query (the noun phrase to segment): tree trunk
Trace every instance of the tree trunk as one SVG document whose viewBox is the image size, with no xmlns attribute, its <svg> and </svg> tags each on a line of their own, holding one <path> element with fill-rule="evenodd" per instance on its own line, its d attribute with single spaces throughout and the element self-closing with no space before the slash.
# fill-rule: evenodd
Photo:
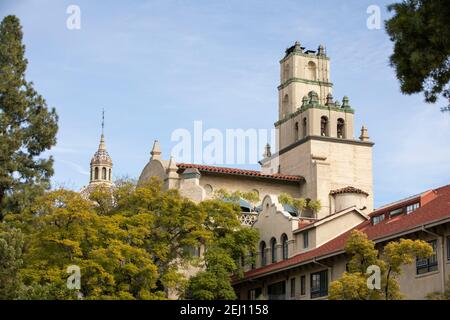
<svg viewBox="0 0 450 320">
<path fill-rule="evenodd" d="M 391 269 L 391 268 L 390 266 L 387 274 L 387 277 L 385 291 L 385 300 L 389 300 L 388 297 L 389 284 Z"/>
</svg>

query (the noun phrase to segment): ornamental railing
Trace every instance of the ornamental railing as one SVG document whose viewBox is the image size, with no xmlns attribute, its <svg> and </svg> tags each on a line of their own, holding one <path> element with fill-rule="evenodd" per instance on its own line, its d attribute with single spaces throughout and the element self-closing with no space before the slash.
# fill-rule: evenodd
<svg viewBox="0 0 450 320">
<path fill-rule="evenodd" d="M 256 212 L 242 212 L 240 216 L 239 215 L 239 219 L 242 225 L 251 227 L 256 221 L 258 216 L 258 213 Z"/>
</svg>

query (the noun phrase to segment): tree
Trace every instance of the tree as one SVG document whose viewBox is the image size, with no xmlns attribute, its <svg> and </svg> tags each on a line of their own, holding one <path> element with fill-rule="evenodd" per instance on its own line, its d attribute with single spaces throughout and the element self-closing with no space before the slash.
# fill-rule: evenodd
<svg viewBox="0 0 450 320">
<path fill-rule="evenodd" d="M 224 201 L 230 201 L 234 203 L 239 204 L 241 200 L 245 200 L 249 202 L 253 207 L 252 209 L 254 209 L 256 205 L 260 200 L 258 193 L 255 191 L 243 192 L 238 190 L 233 192 L 231 192 L 225 189 L 219 189 L 215 191 L 215 198 Z"/>
<path fill-rule="evenodd" d="M 447 20 L 450 15 L 450 2 L 438 0 L 405 0 L 404 2 L 388 5 L 388 11 L 395 11 L 394 16 L 386 22 L 386 30 L 394 44 L 394 51 L 390 58 L 391 64 L 395 69 L 403 93 L 408 94 L 423 92 L 427 103 L 435 103 L 440 93 L 448 101 L 449 105 L 441 110 L 450 110 L 450 90 L 449 84 L 450 76 L 450 27 Z"/>
<path fill-rule="evenodd" d="M 161 297 L 163 293 L 155 289 L 158 275 L 156 266 L 153 262 L 151 254 L 139 245 L 143 242 L 146 234 L 143 230 L 139 232 L 133 229 L 133 218 L 97 214 L 93 203 L 84 199 L 77 193 L 65 190 L 56 190 L 38 198 L 26 214 L 32 216 L 32 220 L 24 219 L 28 225 L 30 220 L 33 227 L 29 229 L 24 257 L 25 264 L 21 272 L 26 286 L 25 295 L 32 297 L 43 295 L 50 299 L 77 299 L 77 292 L 68 290 L 66 286 L 68 276 L 67 267 L 73 265 L 79 266 L 81 270 L 81 288 L 79 292 L 86 299 L 145 299 Z M 144 226 L 146 221 L 142 218 L 141 222 Z M 130 231 L 126 230 L 129 225 Z"/>
<path fill-rule="evenodd" d="M 294 208 L 297 212 L 298 216 L 302 216 L 303 211 L 307 208 L 310 209 L 314 216 L 316 216 L 317 212 L 321 210 L 321 204 L 320 200 L 307 200 L 303 198 L 295 198 L 288 194 L 284 193 L 281 193 L 278 198 L 279 202 L 283 205 L 288 205 Z"/>
<path fill-rule="evenodd" d="M 207 299 L 212 294 L 214 298 L 227 299 L 235 297 L 230 278 L 231 273 L 242 275 L 241 257 L 246 264 L 251 262 L 250 253 L 254 251 L 258 237 L 257 230 L 241 227 L 238 217 L 241 208 L 235 203 L 214 199 L 197 204 L 183 197 L 175 190 L 163 190 L 161 181 L 154 179 L 137 187 L 132 181 L 123 181 L 113 190 L 100 187 L 92 191 L 88 200 L 78 193 L 62 189 L 47 192 L 37 198 L 21 214 L 7 215 L 0 227 L 4 229 L 20 229 L 25 235 L 24 244 L 16 248 L 24 248 L 22 255 L 11 256 L 11 240 L 5 246 L 0 237 L 0 247 L 10 248 L 2 251 L 0 263 L 22 259 L 24 263 L 8 269 L 7 277 L 14 273 L 24 282 L 17 285 L 8 297 L 17 297 L 23 299 L 77 299 L 80 294 L 85 299 L 167 299 L 170 292 L 176 291 L 187 296 L 186 289 L 188 282 L 186 271 L 195 271 L 194 267 L 202 267 L 203 271 L 189 283 L 195 297 Z M 81 275 L 81 288 L 77 291 L 67 289 L 67 267 L 73 265 L 80 267 Z M 204 246 L 207 250 L 203 257 L 194 256 L 190 248 Z"/>
<path fill-rule="evenodd" d="M 207 214 L 199 205 L 186 198 L 180 196 L 179 191 L 172 189 L 163 192 L 161 182 L 155 178 L 139 185 L 133 189 L 128 183 L 114 192 L 117 203 L 111 214 L 130 218 L 124 226 L 130 232 L 142 232 L 146 235 L 140 245 L 150 253 L 159 275 L 157 283 L 160 289 L 165 291 L 167 297 L 169 288 L 180 293 L 184 292 L 187 279 L 182 271 L 187 268 L 196 260 L 190 249 L 201 246 L 203 242 L 207 241 L 211 235 L 209 231 L 205 229 L 204 224 Z"/>
<path fill-rule="evenodd" d="M 205 201 L 200 204 L 203 210 L 208 215 L 205 221 L 205 227 L 210 232 L 211 236 L 205 244 L 206 252 L 204 256 L 204 269 L 191 278 L 186 293 L 186 297 L 192 299 L 216 300 L 219 299 L 236 299 L 236 295 L 230 281 L 230 276 L 233 274 L 239 277 L 243 276 L 244 266 L 253 263 L 252 253 L 254 253 L 259 236 L 258 231 L 241 225 L 238 218 L 241 210 L 237 202 L 224 202 L 220 196 L 219 198 Z M 240 197 L 246 194 L 239 192 L 235 193 Z M 228 194 L 227 192 L 220 192 L 219 195 Z M 246 195 L 250 198 L 255 196 Z"/>
<path fill-rule="evenodd" d="M 6 16 L 0 24 L 0 221 L 5 212 L 15 210 L 20 211 L 37 194 L 41 193 L 44 189 L 49 187 L 49 180 L 53 172 L 52 166 L 53 162 L 52 158 L 39 158 L 40 154 L 56 144 L 57 122 L 57 116 L 54 109 L 49 110 L 43 97 L 34 90 L 32 82 L 27 82 L 25 78 L 26 67 L 28 62 L 24 56 L 25 47 L 22 43 L 22 29 L 18 18 L 14 16 Z"/>
<path fill-rule="evenodd" d="M 348 239 L 345 248 L 346 253 L 351 256 L 348 266 L 348 271 L 344 273 L 342 277 L 330 284 L 329 300 L 377 300 L 381 299 L 392 300 L 401 299 L 400 289 L 396 276 L 401 275 L 401 266 L 405 264 L 410 264 L 414 262 L 417 257 L 422 258 L 426 258 L 432 255 L 433 251 L 431 247 L 427 242 L 420 240 L 401 239 L 398 241 L 388 242 L 381 253 L 375 248 L 375 243 L 367 238 L 366 234 L 358 230 L 354 230 Z M 368 289 L 367 280 L 370 274 L 366 274 L 369 266 L 376 266 L 380 268 L 381 284 L 381 289 Z"/>
<path fill-rule="evenodd" d="M 18 297 L 20 289 L 22 285 L 21 279 L 19 271 L 23 264 L 22 255 L 24 240 L 23 234 L 17 228 L 4 231 L 0 231 L 0 300 L 7 299 L 14 299 Z"/>
</svg>

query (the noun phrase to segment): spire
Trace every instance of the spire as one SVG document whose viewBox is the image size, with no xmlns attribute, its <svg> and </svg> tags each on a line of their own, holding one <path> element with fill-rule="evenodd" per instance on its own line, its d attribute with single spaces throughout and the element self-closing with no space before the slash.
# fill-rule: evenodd
<svg viewBox="0 0 450 320">
<path fill-rule="evenodd" d="M 104 109 L 102 109 L 102 122 L 101 126 L 102 126 L 100 142 L 98 150 L 106 150 L 106 148 L 104 136 Z"/>
<path fill-rule="evenodd" d="M 263 155 L 264 159 L 269 158 L 270 158 L 272 154 L 271 153 L 271 147 L 269 143 L 267 143 L 265 147 L 265 150 Z"/>
<path fill-rule="evenodd" d="M 363 125 L 361 129 L 361 134 L 359 138 L 362 141 L 369 141 L 370 137 L 368 136 L 368 132 L 367 128 Z"/>
<path fill-rule="evenodd" d="M 113 165 L 112 160 L 108 153 L 106 149 L 104 134 L 104 110 L 102 110 L 102 114 L 101 133 L 100 141 L 98 149 L 93 156 L 90 164 L 91 170 L 90 179 L 90 183 L 104 183 L 108 185 L 112 185 L 112 167 Z"/>
<path fill-rule="evenodd" d="M 154 160 L 161 160 L 161 154 L 160 145 L 158 140 L 155 140 L 153 146 L 151 153 L 151 159 Z"/>
</svg>

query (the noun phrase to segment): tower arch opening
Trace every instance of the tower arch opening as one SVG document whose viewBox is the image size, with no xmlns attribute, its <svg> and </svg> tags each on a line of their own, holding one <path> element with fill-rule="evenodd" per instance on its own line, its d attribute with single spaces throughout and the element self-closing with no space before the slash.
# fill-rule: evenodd
<svg viewBox="0 0 450 320">
<path fill-rule="evenodd" d="M 340 138 L 346 138 L 345 135 L 345 123 L 344 119 L 340 118 L 337 121 L 337 137 Z"/>
<path fill-rule="evenodd" d="M 329 136 L 328 129 L 328 117 L 324 116 L 322 116 L 321 119 L 321 136 Z"/>
<path fill-rule="evenodd" d="M 307 65 L 307 75 L 309 80 L 317 81 L 317 70 L 316 65 L 313 61 L 309 61 Z"/>
</svg>

